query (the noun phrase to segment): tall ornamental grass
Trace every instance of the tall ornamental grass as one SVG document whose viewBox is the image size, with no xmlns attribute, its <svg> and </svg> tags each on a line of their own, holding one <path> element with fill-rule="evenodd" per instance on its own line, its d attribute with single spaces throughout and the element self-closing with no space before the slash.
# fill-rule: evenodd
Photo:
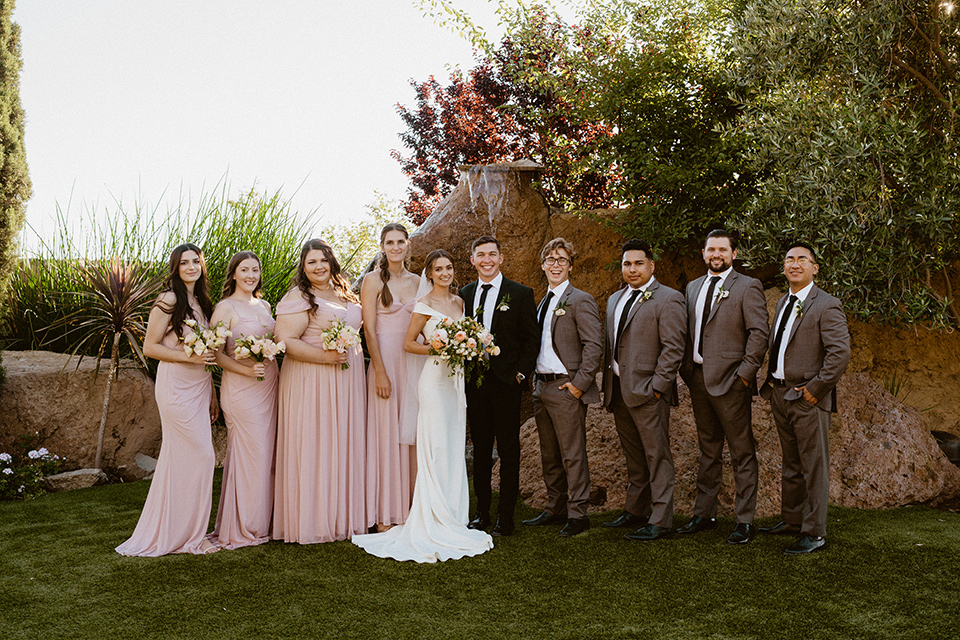
<svg viewBox="0 0 960 640">
<path fill-rule="evenodd" d="M 20 261 L 14 273 L 5 301 L 8 311 L 0 327 L 0 346 L 13 350 L 45 349 L 62 352 L 73 352 L 82 339 L 82 331 L 75 331 L 71 318 L 78 317 L 85 303 L 83 297 L 74 294 L 90 289 L 84 270 L 91 263 L 114 260 L 143 265 L 152 277 L 162 279 L 166 274 L 169 252 L 177 245 L 190 241 L 203 248 L 208 268 L 213 298 L 218 299 L 229 258 L 239 250 L 253 250 L 263 262 L 263 296 L 274 306 L 287 289 L 298 260 L 300 247 L 308 234 L 307 219 L 297 215 L 279 191 L 271 194 L 250 189 L 237 198 L 229 197 L 227 184 L 218 190 L 205 195 L 194 205 L 188 201 L 165 213 L 138 202 L 130 210 L 118 203 L 116 211 L 105 212 L 87 211 L 75 226 L 68 224 L 65 213 L 57 208 L 58 233 L 51 238 L 43 240 L 36 255 Z M 78 354 L 97 356 L 95 341 L 89 341 L 89 348 L 81 348 Z M 125 341 L 120 355 L 127 358 L 136 354 Z"/>
</svg>

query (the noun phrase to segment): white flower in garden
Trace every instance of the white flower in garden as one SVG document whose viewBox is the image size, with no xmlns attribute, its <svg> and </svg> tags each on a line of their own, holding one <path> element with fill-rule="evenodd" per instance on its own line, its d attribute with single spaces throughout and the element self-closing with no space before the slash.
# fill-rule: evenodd
<svg viewBox="0 0 960 640">
<path fill-rule="evenodd" d="M 28 452 L 28 457 L 31 459 L 37 459 L 41 457 L 41 455 L 38 451 L 34 450 L 32 450 Z"/>
<path fill-rule="evenodd" d="M 14 473 L 13 469 L 11 468 L 4 468 L 2 472 L 7 475 L 10 475 Z"/>
<path fill-rule="evenodd" d="M 45 448 L 41 447 L 38 451 L 39 454 L 43 457 L 47 456 L 49 455 L 49 451 Z"/>
<path fill-rule="evenodd" d="M 8 463 L 12 461 L 12 457 L 10 454 L 6 453 L 0 453 L 0 461 Z"/>
</svg>

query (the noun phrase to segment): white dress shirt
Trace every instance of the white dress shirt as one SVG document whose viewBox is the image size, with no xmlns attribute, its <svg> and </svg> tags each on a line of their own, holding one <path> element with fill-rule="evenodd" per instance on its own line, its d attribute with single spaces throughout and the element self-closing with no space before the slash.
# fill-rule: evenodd
<svg viewBox="0 0 960 640">
<path fill-rule="evenodd" d="M 554 295 L 547 307 L 544 319 L 539 353 L 536 366 L 536 372 L 543 374 L 553 374 L 566 375 L 568 372 L 554 349 L 552 339 L 552 325 L 555 312 L 560 299 L 570 282 L 566 279 L 555 288 L 548 289 L 547 296 L 551 291 Z M 538 317 L 541 310 L 538 309 Z"/>
<path fill-rule="evenodd" d="M 710 310 L 718 301 L 717 297 L 720 289 L 724 284 L 727 277 L 733 270 L 732 266 L 719 274 L 709 272 L 703 282 L 695 302 L 695 322 L 694 326 L 695 330 L 693 350 L 693 361 L 699 364 L 703 364 L 703 358 L 699 355 L 700 347 L 703 307 L 709 286 L 711 278 L 715 276 L 719 276 L 720 280 L 716 282 L 710 307 Z"/>
<path fill-rule="evenodd" d="M 813 286 L 813 281 L 796 293 L 788 293 L 788 295 L 794 295 L 798 299 L 795 303 L 788 318 L 785 326 L 782 340 L 779 348 L 778 359 L 778 368 L 772 373 L 773 377 L 781 380 L 785 380 L 784 367 L 784 357 L 786 348 L 788 344 L 793 325 L 798 316 L 798 309 L 810 294 Z M 778 313 L 773 326 L 774 336 L 781 320 L 783 313 L 786 309 L 786 304 L 785 302 L 782 310 Z"/>
<path fill-rule="evenodd" d="M 483 311 L 483 315 L 480 321 L 486 329 L 490 330 L 495 309 L 497 305 L 497 300 L 502 283 L 503 277 L 502 273 L 498 273 L 496 277 L 489 283 L 485 283 L 481 280 L 478 280 L 478 285 L 475 293 L 473 309 L 475 314 L 479 307 L 480 301 L 483 291 L 483 285 L 488 284 L 493 285 L 488 291 Z"/>
<path fill-rule="evenodd" d="M 614 315 L 613 338 L 616 342 L 616 333 L 627 302 L 634 291 L 638 290 L 642 292 L 646 291 L 650 285 L 656 281 L 653 276 L 649 281 L 638 289 L 632 287 L 628 287 L 619 298 Z M 616 353 L 613 353 L 613 361 L 612 366 L 614 374 L 618 376 L 620 375 L 619 365 L 616 359 Z M 633 303 L 633 308 L 642 302 L 643 293 L 641 293 Z"/>
</svg>

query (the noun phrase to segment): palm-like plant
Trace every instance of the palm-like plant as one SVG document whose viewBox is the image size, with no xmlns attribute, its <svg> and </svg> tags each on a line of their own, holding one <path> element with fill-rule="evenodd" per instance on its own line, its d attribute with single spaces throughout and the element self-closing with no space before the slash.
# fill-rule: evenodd
<svg viewBox="0 0 960 640">
<path fill-rule="evenodd" d="M 60 321 L 68 329 L 67 336 L 79 334 L 79 339 L 73 346 L 72 354 L 88 352 L 91 346 L 96 348 L 97 365 L 94 376 L 99 375 L 100 365 L 108 345 L 111 345 L 110 368 L 104 396 L 94 466 L 99 469 L 101 462 L 105 429 L 113 384 L 119 364 L 121 343 L 124 337 L 142 365 L 147 366 L 141 344 L 146 332 L 146 323 L 152 303 L 161 285 L 161 281 L 148 266 L 141 263 L 124 261 L 116 257 L 112 259 L 85 262 L 80 268 L 84 290 L 67 294 L 80 297 L 81 308 Z"/>
</svg>

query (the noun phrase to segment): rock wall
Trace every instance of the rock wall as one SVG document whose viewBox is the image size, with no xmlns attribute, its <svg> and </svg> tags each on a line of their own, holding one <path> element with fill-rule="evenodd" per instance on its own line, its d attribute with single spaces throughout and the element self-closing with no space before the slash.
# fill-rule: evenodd
<svg viewBox="0 0 960 640">
<path fill-rule="evenodd" d="M 65 459 L 63 471 L 93 466 L 103 398 L 108 372 L 105 367 L 95 378 L 95 359 L 85 358 L 77 369 L 77 358 L 63 354 L 41 351 L 19 352 L 6 351 L 3 356 L 8 379 L 0 395 L 0 450 L 11 450 L 21 434 L 35 434 L 41 446 Z M 102 467 L 127 480 L 140 479 L 148 473 L 135 462 L 138 453 L 153 457 L 159 454 L 161 429 L 153 382 L 130 361 L 122 361 L 118 378 L 114 383 L 105 434 Z"/>
</svg>

